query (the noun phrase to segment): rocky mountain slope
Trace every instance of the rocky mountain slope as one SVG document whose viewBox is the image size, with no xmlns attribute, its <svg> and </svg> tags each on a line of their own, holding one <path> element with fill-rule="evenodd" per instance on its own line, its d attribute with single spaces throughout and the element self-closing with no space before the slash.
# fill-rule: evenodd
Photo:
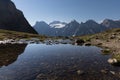
<svg viewBox="0 0 120 80">
<path fill-rule="evenodd" d="M 20 10 L 19 11 L 11 0 L 0 0 L 0 29 L 3 29 L 17 31 L 24 32 L 33 33 L 37 33 L 30 25 L 26 19 L 25 18 L 23 14 Z"/>
<path fill-rule="evenodd" d="M 115 28 L 120 28 L 120 20 L 116 20 L 106 19 L 101 23 L 104 27 L 105 26 L 110 29 Z"/>
<path fill-rule="evenodd" d="M 43 21 L 39 21 L 41 22 L 36 22 L 35 26 L 34 24 L 34 29 L 40 34 L 45 35 L 49 35 L 49 34 L 53 35 L 54 33 L 52 32 L 54 32 L 52 28 L 45 22 Z"/>
<path fill-rule="evenodd" d="M 37 30 L 37 31 L 40 35 L 41 33 L 45 35 L 52 36 L 78 36 L 90 34 L 93 34 L 105 31 L 106 30 L 114 28 L 120 28 L 120 21 L 118 20 L 116 21 L 108 19 L 106 19 L 100 24 L 98 23 L 93 20 L 89 20 L 84 23 L 83 22 L 79 23 L 75 20 L 74 20 L 60 28 L 61 27 L 57 28 L 55 27 L 57 26 L 52 26 L 55 24 L 49 25 L 46 23 L 45 24 L 44 26 L 42 23 L 37 24 L 39 23 L 37 23 L 34 27 L 36 31 Z M 61 25 L 56 25 L 59 26 Z M 58 21 L 57 22 L 58 24 Z M 36 28 L 37 26 L 37 29 Z"/>
</svg>

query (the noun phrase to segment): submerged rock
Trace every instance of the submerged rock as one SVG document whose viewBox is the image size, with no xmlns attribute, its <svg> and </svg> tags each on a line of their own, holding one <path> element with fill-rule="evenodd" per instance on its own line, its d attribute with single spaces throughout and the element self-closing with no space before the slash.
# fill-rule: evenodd
<svg viewBox="0 0 120 80">
<path fill-rule="evenodd" d="M 102 68 L 101 73 L 106 73 L 104 74 L 108 73 L 108 70 L 104 69 L 103 69 Z"/>
<path fill-rule="evenodd" d="M 83 75 L 84 73 L 85 72 L 81 70 L 77 70 L 77 74 L 79 75 Z"/>
<path fill-rule="evenodd" d="M 115 75 L 116 73 L 114 71 L 110 71 L 111 74 Z"/>
<path fill-rule="evenodd" d="M 46 75 L 42 74 L 39 74 L 36 78 L 35 80 L 48 80 Z"/>
</svg>

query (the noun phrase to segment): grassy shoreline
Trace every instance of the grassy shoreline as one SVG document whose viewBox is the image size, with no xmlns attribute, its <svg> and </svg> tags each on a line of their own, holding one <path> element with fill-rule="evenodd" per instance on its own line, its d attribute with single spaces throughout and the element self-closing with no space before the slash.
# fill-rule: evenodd
<svg viewBox="0 0 120 80">
<path fill-rule="evenodd" d="M 100 33 L 92 35 L 88 35 L 79 37 L 74 37 L 80 39 L 81 39 L 85 41 L 85 43 L 90 43 L 92 45 L 100 47 L 106 50 L 107 49 L 111 50 L 109 52 L 111 56 L 112 54 L 112 58 L 114 58 L 118 60 L 120 63 L 120 28 L 116 28 L 118 29 L 113 29 Z"/>
<path fill-rule="evenodd" d="M 120 63 L 120 28 L 116 28 L 118 29 L 113 29 L 100 33 L 91 35 L 81 36 L 76 37 L 72 37 L 73 40 L 77 39 L 81 39 L 85 41 L 85 43 L 92 44 L 90 45 L 97 46 L 103 48 L 104 51 L 105 49 L 105 52 L 109 49 L 110 56 L 111 54 L 113 59 L 114 58 L 118 60 Z M 52 40 L 59 39 L 63 39 L 63 37 L 49 37 L 42 35 L 32 34 L 21 32 L 12 31 L 4 30 L 0 29 L 0 40 L 9 39 L 13 39 L 17 40 L 22 39 L 27 39 L 29 40 L 31 38 L 37 38 L 41 40 L 39 41 L 43 41 L 50 38 Z M 68 39 L 70 39 L 69 37 Z"/>
</svg>

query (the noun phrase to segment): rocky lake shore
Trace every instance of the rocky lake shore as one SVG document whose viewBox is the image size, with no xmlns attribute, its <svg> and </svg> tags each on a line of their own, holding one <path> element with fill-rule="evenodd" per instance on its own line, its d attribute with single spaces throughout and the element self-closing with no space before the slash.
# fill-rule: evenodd
<svg viewBox="0 0 120 80">
<path fill-rule="evenodd" d="M 117 80 L 120 78 L 120 73 L 119 69 L 120 65 L 120 42 L 120 29 L 113 29 L 115 30 L 110 30 L 102 33 L 94 34 L 96 35 L 91 35 L 75 37 L 55 37 L 57 38 L 51 37 L 47 37 L 30 34 L 22 33 L 23 34 L 10 32 L 7 35 L 6 32 L 1 34 L 2 38 L 0 41 L 1 53 L 2 57 L 0 61 L 1 61 L 1 66 L 7 66 L 12 63 L 15 62 L 20 54 L 21 53 L 22 53 L 25 48 L 26 45 L 34 45 L 34 43 L 37 47 L 37 44 L 40 45 L 44 44 L 46 47 L 51 46 L 56 46 L 59 47 L 59 45 L 63 44 L 64 46 L 69 44 L 70 46 L 83 47 L 90 48 L 95 46 L 101 48 L 100 54 L 96 53 L 97 57 L 96 55 L 91 53 L 91 55 L 89 54 L 90 56 L 87 55 L 87 59 L 83 59 L 84 61 L 82 61 L 81 62 L 82 57 L 81 56 L 77 54 L 75 55 L 73 55 L 74 54 L 76 53 L 77 49 L 76 51 L 71 53 L 71 54 L 74 56 L 69 57 L 69 55 L 67 53 L 64 57 L 62 56 L 57 55 L 59 60 L 56 63 L 56 59 L 54 56 L 52 60 L 50 59 L 54 63 L 49 62 L 49 58 L 46 63 L 46 59 L 45 58 L 45 62 L 40 62 L 40 65 L 38 66 L 44 66 L 41 68 L 37 69 L 41 71 L 39 73 L 35 73 L 34 79 L 32 77 L 31 80 L 34 80 L 76 80 L 80 80 L 78 79 L 87 80 L 105 80 L 107 79 L 112 80 L 116 79 Z M 54 53 L 58 53 L 61 51 L 57 51 Z M 6 52 L 10 52 L 12 54 L 9 54 Z M 11 49 L 11 48 L 13 48 L 13 53 Z M 92 61 L 89 61 L 93 59 L 96 59 Z M 20 46 L 24 46 L 20 48 L 19 49 Z M 17 51 L 19 50 L 22 51 L 22 52 Z M 12 56 L 10 57 L 8 59 L 8 56 Z M 53 49 L 57 47 L 55 47 L 54 48 L 50 48 Z M 86 61 L 88 62 L 84 62 L 85 60 Z M 7 54 L 3 54 L 5 55 L 2 54 L 5 53 Z M 77 58 L 81 58 L 81 59 L 79 59 Z M 80 62 L 81 64 L 81 65 L 79 64 Z M 67 45 L 66 48 L 68 47 Z M 71 50 L 73 49 L 72 47 Z M 65 50 L 60 50 L 63 51 Z M 78 55 L 78 57 L 76 56 L 77 55 Z M 85 55 L 83 56 L 86 57 Z M 98 61 L 100 60 L 101 62 Z"/>
<path fill-rule="evenodd" d="M 85 41 L 83 42 L 88 44 L 97 46 L 103 48 L 103 50 L 102 50 L 104 55 L 112 55 L 111 60 L 113 59 L 113 61 L 109 63 L 115 63 L 113 62 L 118 63 L 119 66 L 120 60 L 120 29 L 111 29 L 113 30 L 109 30 L 105 32 L 96 34 L 95 35 L 91 35 L 80 37 L 76 37 Z M 116 61 L 114 61 L 115 58 Z"/>
</svg>

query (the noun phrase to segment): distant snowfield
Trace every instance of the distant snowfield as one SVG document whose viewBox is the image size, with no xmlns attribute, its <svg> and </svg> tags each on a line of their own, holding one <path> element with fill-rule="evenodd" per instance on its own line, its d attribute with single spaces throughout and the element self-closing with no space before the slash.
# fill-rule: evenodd
<svg viewBox="0 0 120 80">
<path fill-rule="evenodd" d="M 67 23 L 59 21 L 54 21 L 52 22 L 48 25 L 52 27 L 50 28 L 61 28 L 65 27 Z"/>
<path fill-rule="evenodd" d="M 50 25 L 52 29 L 53 28 L 61 28 L 65 27 L 66 24 L 63 24 L 59 23 L 57 24 L 52 24 Z"/>
</svg>

